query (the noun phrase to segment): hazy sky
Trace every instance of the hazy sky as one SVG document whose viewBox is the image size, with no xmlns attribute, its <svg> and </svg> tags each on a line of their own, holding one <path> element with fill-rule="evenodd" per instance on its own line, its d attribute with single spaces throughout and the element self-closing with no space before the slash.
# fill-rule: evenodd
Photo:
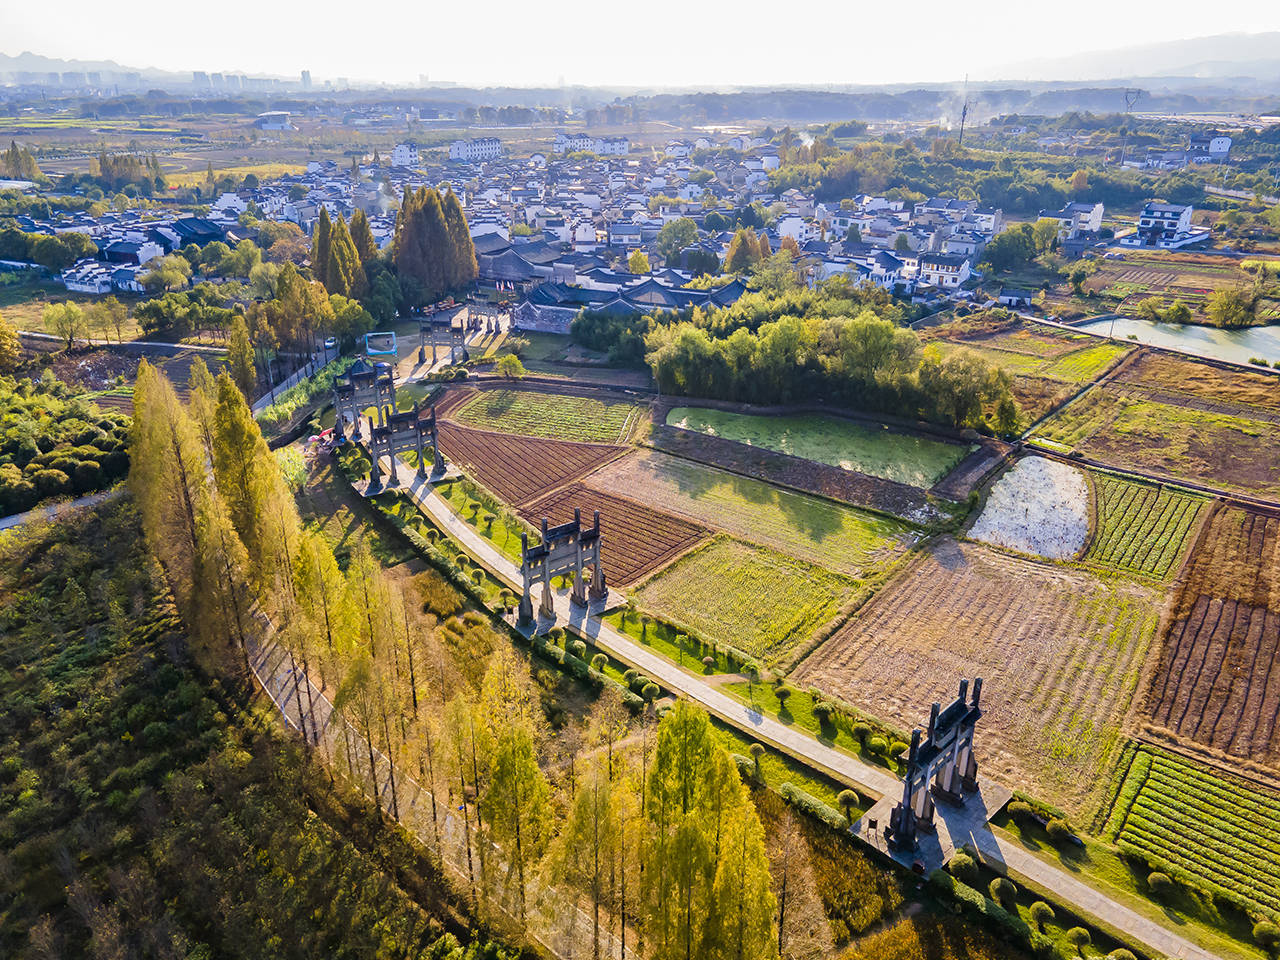
<svg viewBox="0 0 1280 960">
<path fill-rule="evenodd" d="M 442 3 L 431 0 L 384 0 L 374 3 L 327 0 L 285 4 L 274 0 L 221 0 L 213 4 L 122 7 L 97 0 L 0 0 L 0 52 L 13 55 L 26 50 L 52 57 L 113 60 L 130 66 L 291 75 L 309 68 L 317 81 L 338 76 L 399 82 L 429 79 L 494 84 L 612 83 L 644 86 L 809 83 L 885 83 L 1019 77 L 1002 65 L 1144 43 L 1231 32 L 1280 30 L 1280 4 L 1272 0 L 1235 0 L 1207 6 L 1202 0 L 1171 0 L 1157 5 L 1110 0 L 1076 0 L 1067 4 L 1033 0 L 917 0 L 907 3 L 811 2 L 635 2 L 494 0 Z"/>
</svg>

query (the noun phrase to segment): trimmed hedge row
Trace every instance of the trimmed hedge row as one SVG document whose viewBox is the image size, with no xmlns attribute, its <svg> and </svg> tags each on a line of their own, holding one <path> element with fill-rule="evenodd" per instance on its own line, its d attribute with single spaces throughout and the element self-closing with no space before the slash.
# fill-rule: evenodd
<svg viewBox="0 0 1280 960">
<path fill-rule="evenodd" d="M 840 832 L 847 832 L 851 824 L 844 814 L 789 782 L 782 783 L 778 790 L 779 795 L 792 807 Z M 749 761 L 752 771 L 754 771 L 754 761 Z"/>
<path fill-rule="evenodd" d="M 966 914 L 1010 942 L 1017 944 L 1039 956 L 1051 956 L 1055 951 L 1054 944 L 1047 936 L 1033 929 L 1018 915 L 1009 911 L 981 892 L 956 879 L 942 869 L 937 869 L 929 876 L 929 886 L 934 895 L 957 905 L 962 913 Z"/>
</svg>

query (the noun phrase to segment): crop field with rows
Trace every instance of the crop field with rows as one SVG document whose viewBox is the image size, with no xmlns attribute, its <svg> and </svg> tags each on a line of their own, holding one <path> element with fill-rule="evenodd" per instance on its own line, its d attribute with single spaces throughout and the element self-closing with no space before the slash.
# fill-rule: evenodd
<svg viewBox="0 0 1280 960">
<path fill-rule="evenodd" d="M 1183 758 L 1144 746 L 1139 747 L 1120 787 L 1107 828 L 1107 839 L 1114 841 L 1122 852 L 1139 854 L 1155 868 L 1249 909 L 1280 919 L 1280 798 L 1243 781 L 1216 774 Z"/>
<path fill-rule="evenodd" d="M 1243 760 L 1280 768 L 1280 651 L 1280 517 L 1234 508 L 1218 508 L 1193 558 L 1164 635 L 1159 662 L 1145 703 L 1150 724 L 1166 732 Z"/>
<path fill-rule="evenodd" d="M 444 419 L 437 429 L 441 448 L 448 460 L 457 464 L 505 503 L 516 507 L 578 477 L 619 455 L 623 448 L 610 445 L 566 442 L 537 438 L 515 436 L 463 427 Z"/>
<path fill-rule="evenodd" d="M 883 721 L 908 729 L 923 722 L 933 701 L 950 702 L 957 678 L 983 676 L 986 714 L 978 731 L 978 746 L 988 775 L 1068 808 L 1082 809 L 1113 757 L 1159 620 L 1159 595 L 1139 583 L 1096 577 L 1082 570 L 1010 556 L 976 544 L 944 539 L 906 567 L 850 620 L 802 662 L 792 677 L 798 685 L 818 687 Z"/>
<path fill-rule="evenodd" d="M 1097 514 L 1093 538 L 1086 554 L 1086 559 L 1103 565 L 1163 579 L 1175 573 L 1207 501 L 1201 497 L 1156 485 L 1130 481 L 1103 474 L 1094 474 L 1092 478 L 1096 494 Z"/>
<path fill-rule="evenodd" d="M 450 417 L 460 423 L 477 428 L 554 439 L 615 444 L 624 438 L 640 409 L 631 402 L 606 400 L 525 390 L 482 390 L 449 412 Z"/>
<path fill-rule="evenodd" d="M 830 621 L 857 586 L 856 581 L 769 550 L 721 537 L 687 555 L 640 586 L 637 596 L 640 607 L 712 641 L 729 644 L 766 662 L 776 661 L 810 638 L 817 628 Z"/>
<path fill-rule="evenodd" d="M 849 576 L 863 576 L 869 569 L 890 563 L 915 538 L 905 524 L 816 497 L 794 492 L 766 483 L 661 453 L 637 451 L 590 474 L 584 482 L 590 487 L 632 499 L 747 541 L 782 552 Z"/>
<path fill-rule="evenodd" d="M 677 517 L 630 500 L 605 494 L 577 483 L 557 490 L 527 506 L 521 512 L 528 521 L 536 525 L 545 517 L 554 525 L 573 520 L 573 510 L 579 509 L 582 523 L 590 526 L 595 510 L 601 513 L 601 559 L 609 584 L 627 585 L 667 563 L 708 536 L 704 528 Z"/>
</svg>

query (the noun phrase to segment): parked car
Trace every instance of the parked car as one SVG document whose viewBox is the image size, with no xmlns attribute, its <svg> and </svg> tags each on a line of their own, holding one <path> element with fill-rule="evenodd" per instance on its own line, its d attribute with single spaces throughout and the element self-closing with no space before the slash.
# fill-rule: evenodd
<svg viewBox="0 0 1280 960">
<path fill-rule="evenodd" d="M 334 337 L 327 337 L 324 342 L 324 347 L 326 351 L 336 349 L 338 345 L 337 339 Z"/>
</svg>

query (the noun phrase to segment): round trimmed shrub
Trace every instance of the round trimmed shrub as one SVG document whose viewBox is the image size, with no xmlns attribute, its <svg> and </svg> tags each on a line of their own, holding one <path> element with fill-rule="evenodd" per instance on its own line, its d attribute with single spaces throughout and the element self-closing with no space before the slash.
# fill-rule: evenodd
<svg viewBox="0 0 1280 960">
<path fill-rule="evenodd" d="M 1083 948 L 1091 943 L 1091 936 L 1088 930 L 1082 927 L 1077 926 L 1069 929 L 1065 934 L 1066 940 L 1076 947 L 1078 953 L 1082 958 L 1084 955 Z"/>
<path fill-rule="evenodd" d="M 1119 948 L 1106 955 L 1106 960 L 1138 960 L 1132 951 L 1123 948 Z"/>
<path fill-rule="evenodd" d="M 1263 920 L 1254 925 L 1252 932 L 1254 939 L 1267 950 L 1275 950 L 1280 944 L 1280 926 L 1271 921 Z"/>
<path fill-rule="evenodd" d="M 865 723 L 859 722 L 852 725 L 852 733 L 855 739 L 861 744 L 865 744 L 871 733 L 871 727 Z"/>
<path fill-rule="evenodd" d="M 591 664 L 592 668 L 598 672 L 603 673 L 608 663 L 608 657 L 603 653 L 597 653 L 592 657 Z"/>
<path fill-rule="evenodd" d="M 858 806 L 860 799 L 856 791 L 849 789 L 841 791 L 837 796 L 837 801 L 844 812 L 848 820 L 852 823 L 853 817 L 853 810 Z"/>
<path fill-rule="evenodd" d="M 820 701 L 813 705 L 813 714 L 821 726 L 825 726 L 830 723 L 833 712 L 833 707 L 828 703 Z"/>
<path fill-rule="evenodd" d="M 701 662 L 703 663 L 705 669 L 709 672 L 713 670 L 716 662 L 714 656 L 708 655 L 703 657 Z"/>
<path fill-rule="evenodd" d="M 900 760 L 909 749 L 909 745 L 901 741 L 895 741 L 890 745 L 889 752 L 889 756 L 896 760 Z"/>
<path fill-rule="evenodd" d="M 660 693 L 660 689 L 657 684 L 650 681 L 643 686 L 641 693 L 646 702 L 652 703 Z"/>
<path fill-rule="evenodd" d="M 867 742 L 867 750 L 872 754 L 876 756 L 884 756 L 888 749 L 888 745 L 885 738 L 877 735 L 870 738 Z"/>
<path fill-rule="evenodd" d="M 992 880 L 988 887 L 990 898 L 1008 910 L 1016 909 L 1017 888 L 1011 881 L 1003 877 L 999 877 Z"/>
<path fill-rule="evenodd" d="M 1055 914 L 1051 906 L 1044 901 L 1038 900 L 1033 903 L 1029 909 L 1030 916 L 1037 928 L 1042 932 L 1045 924 L 1055 918 Z"/>
<path fill-rule="evenodd" d="M 1049 821 L 1045 829 L 1050 840 L 1056 844 L 1070 840 L 1073 836 L 1071 829 L 1065 820 L 1058 818 L 1054 818 Z"/>
<path fill-rule="evenodd" d="M 569 643 L 568 648 L 571 653 L 580 659 L 585 659 L 586 651 L 586 646 L 585 642 L 579 639 L 575 639 Z"/>
<path fill-rule="evenodd" d="M 979 880 L 979 871 L 978 866 L 974 858 L 964 851 L 957 851 L 948 864 L 948 871 L 957 879 L 964 883 L 972 885 Z"/>
<path fill-rule="evenodd" d="M 1014 801 L 1009 803 L 1006 809 L 1009 816 L 1020 823 L 1029 821 L 1035 816 L 1032 807 L 1027 803 L 1023 801 Z"/>
<path fill-rule="evenodd" d="M 1147 880 L 1150 890 L 1154 895 L 1162 898 L 1166 897 L 1172 893 L 1174 889 L 1174 882 L 1168 874 L 1156 870 L 1148 875 Z"/>
</svg>

